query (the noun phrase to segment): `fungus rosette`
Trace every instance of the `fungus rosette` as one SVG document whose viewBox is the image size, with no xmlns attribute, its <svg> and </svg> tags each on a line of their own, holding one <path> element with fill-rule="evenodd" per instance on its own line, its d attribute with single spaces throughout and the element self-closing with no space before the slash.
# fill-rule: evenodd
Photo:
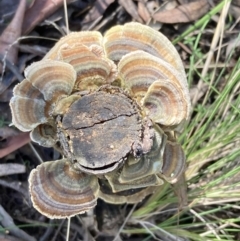
<svg viewBox="0 0 240 241">
<path fill-rule="evenodd" d="M 156 187 L 163 184 L 163 179 L 174 184 L 183 173 L 185 168 L 185 157 L 181 147 L 176 141 L 174 133 L 189 116 L 190 106 L 188 87 L 182 62 L 175 48 L 165 36 L 147 26 L 136 23 L 129 23 L 122 26 L 116 26 L 107 31 L 104 36 L 95 31 L 78 32 L 72 33 L 60 39 L 41 61 L 33 63 L 25 71 L 25 79 L 14 88 L 13 95 L 10 103 L 14 125 L 23 131 L 31 131 L 31 139 L 43 146 L 57 148 L 62 151 L 64 159 L 43 163 L 31 172 L 29 180 L 30 186 L 30 192 L 34 207 L 43 214 L 51 218 L 61 218 L 73 216 L 86 211 L 94 207 L 98 197 L 111 203 L 137 202 L 154 191 Z"/>
</svg>

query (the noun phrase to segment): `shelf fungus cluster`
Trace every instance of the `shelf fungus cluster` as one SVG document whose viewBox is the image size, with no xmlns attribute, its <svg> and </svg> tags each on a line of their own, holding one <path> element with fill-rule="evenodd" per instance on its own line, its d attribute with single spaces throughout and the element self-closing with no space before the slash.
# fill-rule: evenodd
<svg viewBox="0 0 240 241">
<path fill-rule="evenodd" d="M 41 61 L 33 63 L 25 71 L 25 79 L 14 88 L 14 92 L 10 104 L 12 112 L 13 124 L 22 131 L 31 131 L 31 139 L 43 146 L 56 148 L 62 152 L 63 159 L 43 163 L 31 172 L 29 179 L 30 193 L 34 207 L 41 213 L 50 218 L 61 218 L 70 217 L 88 210 L 95 206 L 98 198 L 117 204 L 126 202 L 131 203 L 138 202 L 153 192 L 166 181 L 172 184 L 177 183 L 185 170 L 185 157 L 182 149 L 176 140 L 176 133 L 188 117 L 190 108 L 189 92 L 182 62 L 175 48 L 165 36 L 147 26 L 136 23 L 129 23 L 122 26 L 114 26 L 102 36 L 98 31 L 74 32 L 60 39 Z"/>
</svg>

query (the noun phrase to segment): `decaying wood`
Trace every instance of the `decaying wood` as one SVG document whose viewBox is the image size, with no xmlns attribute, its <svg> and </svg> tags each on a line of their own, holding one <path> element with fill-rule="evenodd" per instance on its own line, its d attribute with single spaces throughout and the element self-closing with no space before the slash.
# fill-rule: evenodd
<svg viewBox="0 0 240 241">
<path fill-rule="evenodd" d="M 83 158 L 87 160 L 86 164 L 90 167 L 102 167 L 109 164 L 121 161 L 126 155 L 132 151 L 131 148 L 135 142 L 140 142 L 141 130 L 141 124 L 139 121 L 139 115 L 137 112 L 136 108 L 132 107 L 132 101 L 124 95 L 120 93 L 114 95 L 101 91 L 84 96 L 78 101 L 74 102 L 68 112 L 64 116 L 62 122 L 63 131 L 66 139 L 61 141 L 67 142 L 65 146 L 69 146 L 69 150 L 65 150 L 65 154 L 72 160 L 77 160 Z"/>
</svg>

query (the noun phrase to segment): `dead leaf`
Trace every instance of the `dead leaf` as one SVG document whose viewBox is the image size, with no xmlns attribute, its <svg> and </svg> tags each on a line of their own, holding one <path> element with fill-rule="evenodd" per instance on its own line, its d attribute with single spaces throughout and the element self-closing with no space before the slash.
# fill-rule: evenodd
<svg viewBox="0 0 240 241">
<path fill-rule="evenodd" d="M 132 0 L 127 0 L 129 1 L 124 0 L 120 0 L 118 1 L 120 5 L 122 5 L 127 12 L 131 15 L 133 19 L 141 23 L 143 23 L 143 22 L 141 18 L 138 13 L 137 7 L 133 2 Z"/>
<path fill-rule="evenodd" d="M 12 63 L 16 64 L 17 60 L 18 51 L 18 47 L 16 45 L 12 45 L 21 35 L 21 29 L 26 6 L 26 0 L 21 0 L 18 7 L 13 19 L 4 31 L 0 37 L 0 54 L 4 55 Z M 2 65 L 0 62 L 0 72 L 2 72 Z"/>
<path fill-rule="evenodd" d="M 8 25 L 9 23 L 13 18 L 14 14 L 15 14 L 20 1 L 21 0 L 1 0 L 0 3 L 0 36 L 3 31 Z"/>
<path fill-rule="evenodd" d="M 88 13 L 84 18 L 82 22 L 82 30 L 86 30 L 89 29 L 90 25 L 99 18 L 103 16 L 103 14 L 109 5 L 115 1 L 113 0 L 98 0 L 97 2 L 96 0 L 94 5 Z"/>
<path fill-rule="evenodd" d="M 21 133 L 16 136 L 10 137 L 7 139 L 6 146 L 4 148 L 0 149 L 0 158 L 1 158 L 9 154 L 18 149 L 24 145 L 30 142 L 30 138 L 29 133 Z"/>
<path fill-rule="evenodd" d="M 145 21 L 146 24 L 150 19 L 151 17 L 149 12 L 146 6 L 144 1 L 142 0 L 138 2 L 138 12 L 139 16 Z"/>
<path fill-rule="evenodd" d="M 11 128 L 7 126 L 4 126 L 0 128 L 0 141 L 7 139 L 9 137 L 15 136 L 19 134 L 19 131 L 13 128 Z"/>
<path fill-rule="evenodd" d="M 26 172 L 26 168 L 25 165 L 21 164 L 13 163 L 7 163 L 3 164 L 0 164 L 0 177 L 3 176 L 8 176 L 8 175 L 24 173 Z"/>
<path fill-rule="evenodd" d="M 63 0 L 35 0 L 31 7 L 26 11 L 22 27 L 22 33 L 25 34 L 29 33 L 32 29 L 42 21 L 53 13 L 59 8 L 63 5 Z M 67 0 L 67 2 L 73 1 L 71 0 Z"/>
<path fill-rule="evenodd" d="M 177 7 L 173 9 L 159 12 L 156 12 L 153 16 L 153 18 L 157 21 L 164 23 L 172 23 L 170 24 L 176 23 L 185 22 L 190 22 L 196 20 L 202 16 L 209 10 L 210 6 L 208 2 L 208 0 L 198 0 L 198 1 L 187 3 L 189 4 L 184 4 Z"/>
</svg>

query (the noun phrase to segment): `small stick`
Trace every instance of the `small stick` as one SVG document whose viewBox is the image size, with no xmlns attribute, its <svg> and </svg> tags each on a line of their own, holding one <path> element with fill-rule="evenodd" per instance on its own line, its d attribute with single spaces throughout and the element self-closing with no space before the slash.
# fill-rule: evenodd
<svg viewBox="0 0 240 241">
<path fill-rule="evenodd" d="M 0 222 L 2 226 L 8 230 L 15 236 L 23 240 L 28 241 L 36 241 L 36 239 L 17 227 L 13 221 L 12 217 L 6 212 L 4 208 L 0 205 L 0 214 L 1 218 Z"/>
<path fill-rule="evenodd" d="M 71 217 L 66 220 L 68 220 L 67 227 L 66 241 L 69 241 L 70 231 Z"/>
<path fill-rule="evenodd" d="M 67 5 L 66 0 L 64 0 L 64 10 L 65 20 L 66 26 L 67 36 L 69 33 L 69 27 L 68 18 L 67 9 Z"/>
<path fill-rule="evenodd" d="M 118 232 L 113 240 L 114 241 L 115 241 L 119 240 L 119 236 L 126 224 L 130 218 L 137 205 L 137 203 L 135 204 L 134 205 L 126 218 L 123 223 Z"/>
</svg>

